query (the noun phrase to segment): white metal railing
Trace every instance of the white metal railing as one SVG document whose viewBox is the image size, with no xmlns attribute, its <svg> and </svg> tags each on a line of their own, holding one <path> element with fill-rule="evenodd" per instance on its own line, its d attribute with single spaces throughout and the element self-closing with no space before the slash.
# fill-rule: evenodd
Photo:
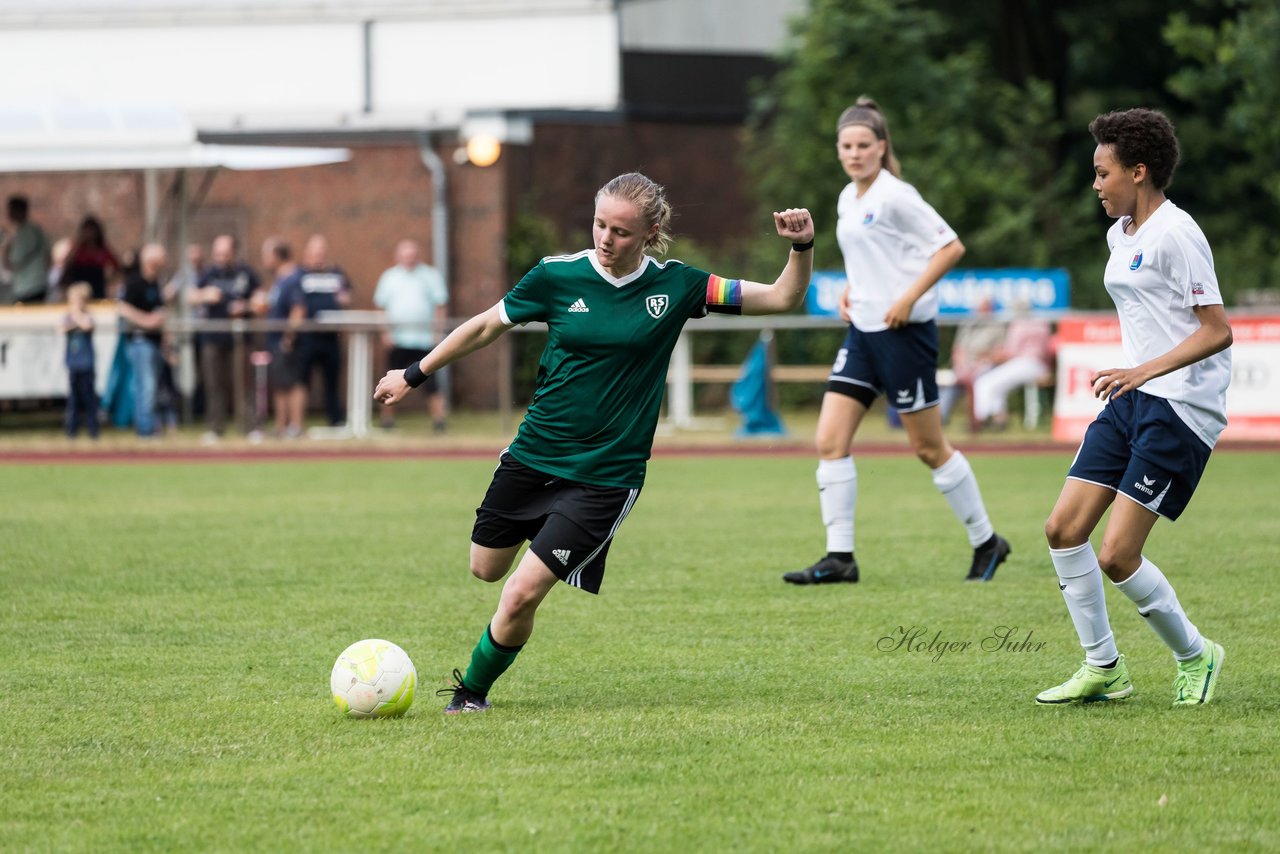
<svg viewBox="0 0 1280 854">
<path fill-rule="evenodd" d="M 375 338 L 391 328 L 380 311 L 342 311 L 322 313 L 314 320 L 295 327 L 286 320 L 244 319 L 223 320 L 171 319 L 164 328 L 181 341 L 190 342 L 198 332 L 231 332 L 237 363 L 249 365 L 250 336 L 293 329 L 304 332 L 340 332 L 346 337 L 346 428 L 330 435 L 360 438 L 369 434 L 373 407 L 372 392 L 377 371 L 374 362 Z M 50 306 L 26 312 L 0 312 L 0 397 L 58 396 L 67 389 L 61 354 L 61 336 L 54 321 L 66 307 Z M 738 317 L 714 315 L 687 323 L 673 350 L 667 380 L 667 419 L 674 427 L 687 428 L 695 425 L 693 385 L 699 382 L 732 382 L 740 371 L 737 365 L 700 366 L 693 362 L 693 335 L 737 331 L 753 331 L 757 333 L 800 332 L 845 327 L 838 318 L 789 315 Z M 3 381 L 6 355 L 13 358 L 15 336 L 47 336 L 43 366 L 23 365 L 18 367 L 30 375 L 38 366 L 52 376 L 35 394 L 10 394 Z M 99 322 L 97 347 L 107 356 L 99 359 L 100 380 L 105 380 L 116 334 L 114 305 L 99 302 L 93 307 Z M 771 365 L 771 377 L 778 382 L 824 382 L 828 367 L 824 365 Z M 513 372 L 508 369 L 499 371 L 497 393 L 504 424 L 508 424 L 515 409 Z M 235 405 L 240 408 L 247 399 L 242 372 L 233 375 Z M 1026 418 L 1038 418 L 1039 395 L 1030 394 Z M 546 331 L 546 324 L 532 323 L 511 330 L 521 334 Z M 943 315 L 938 322 L 945 326 L 963 321 Z M 244 413 L 236 412 L 236 421 L 246 424 Z M 942 371 L 939 381 L 945 383 L 948 372 Z M 461 319 L 447 323 L 448 329 L 460 323 Z"/>
</svg>

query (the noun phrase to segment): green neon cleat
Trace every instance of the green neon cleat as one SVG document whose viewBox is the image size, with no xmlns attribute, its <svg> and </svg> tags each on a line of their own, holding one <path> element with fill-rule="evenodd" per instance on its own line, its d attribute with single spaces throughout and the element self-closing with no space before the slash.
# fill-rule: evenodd
<svg viewBox="0 0 1280 854">
<path fill-rule="evenodd" d="M 1133 688 L 1126 666 L 1124 656 L 1120 655 L 1114 667 L 1105 669 L 1085 662 L 1077 672 L 1063 684 L 1046 690 L 1037 695 L 1036 702 L 1044 705 L 1097 702 L 1124 699 L 1132 694 Z"/>
<path fill-rule="evenodd" d="M 1224 650 L 1222 646 L 1204 637 L 1203 641 L 1204 649 L 1198 658 L 1176 664 L 1178 672 L 1174 682 L 1175 695 L 1174 706 L 1188 706 L 1209 703 L 1213 697 L 1221 671 L 1224 658 Z"/>
</svg>

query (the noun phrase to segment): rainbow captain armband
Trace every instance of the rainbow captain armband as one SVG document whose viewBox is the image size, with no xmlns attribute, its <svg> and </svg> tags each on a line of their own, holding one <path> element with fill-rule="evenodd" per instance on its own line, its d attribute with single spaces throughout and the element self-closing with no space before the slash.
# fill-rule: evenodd
<svg viewBox="0 0 1280 854">
<path fill-rule="evenodd" d="M 708 280 L 706 299 L 706 306 L 708 311 L 731 314 L 742 314 L 742 292 L 741 281 L 736 279 L 726 279 L 711 273 Z"/>
</svg>

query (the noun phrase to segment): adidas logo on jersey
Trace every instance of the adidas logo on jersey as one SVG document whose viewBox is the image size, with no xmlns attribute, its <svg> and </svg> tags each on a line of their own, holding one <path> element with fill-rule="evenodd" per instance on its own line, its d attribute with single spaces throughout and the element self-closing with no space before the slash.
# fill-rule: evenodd
<svg viewBox="0 0 1280 854">
<path fill-rule="evenodd" d="M 567 309 L 571 313 L 584 313 L 589 312 L 589 309 L 581 298 L 579 298 Z"/>
<path fill-rule="evenodd" d="M 551 552 L 563 565 L 567 565 L 570 554 L 570 550 L 564 549 L 555 549 Z M 581 310 L 585 311 L 587 309 L 584 308 Z"/>
</svg>

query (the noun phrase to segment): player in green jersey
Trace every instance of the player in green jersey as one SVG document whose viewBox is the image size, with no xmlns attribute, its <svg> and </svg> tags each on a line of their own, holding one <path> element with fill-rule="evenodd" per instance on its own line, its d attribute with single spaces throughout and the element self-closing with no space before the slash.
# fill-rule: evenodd
<svg viewBox="0 0 1280 854">
<path fill-rule="evenodd" d="M 789 311 L 803 299 L 811 277 L 814 226 L 807 209 L 790 209 L 772 214 L 778 235 L 793 243 L 785 266 L 773 284 L 721 278 L 674 260 L 656 261 L 646 250 L 662 255 L 669 242 L 670 209 L 662 187 L 643 175 L 629 172 L 610 181 L 596 193 L 592 248 L 576 254 L 544 258 L 495 306 L 463 323 L 419 362 L 386 374 L 375 389 L 374 400 L 392 406 L 434 372 L 491 343 L 517 323 L 544 321 L 550 329 L 529 410 L 508 450 L 504 451 L 472 530 L 471 573 L 490 583 L 506 577 L 525 541 L 531 544 L 504 585 L 497 611 L 476 646 L 465 674 L 457 673 L 446 713 L 484 711 L 492 683 L 507 669 L 532 633 L 536 608 L 559 581 L 595 593 L 599 590 L 609 545 L 642 488 L 672 350 L 686 321 L 711 312 L 765 314 Z"/>
</svg>

